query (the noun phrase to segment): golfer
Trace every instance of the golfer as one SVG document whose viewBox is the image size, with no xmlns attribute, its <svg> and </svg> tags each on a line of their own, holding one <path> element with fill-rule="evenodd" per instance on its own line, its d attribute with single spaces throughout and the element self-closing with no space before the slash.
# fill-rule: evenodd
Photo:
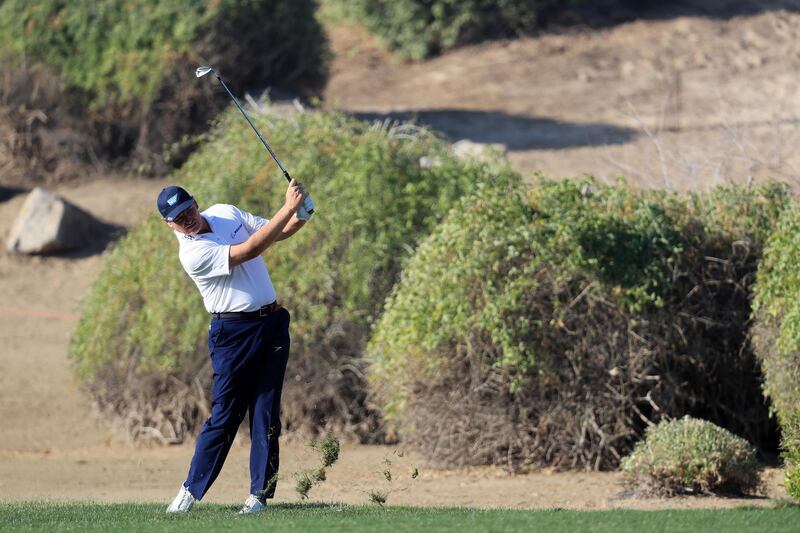
<svg viewBox="0 0 800 533">
<path fill-rule="evenodd" d="M 213 375 L 211 414 L 199 433 L 187 478 L 166 512 L 188 512 L 196 501 L 203 498 L 219 473 L 245 413 L 249 413 L 251 439 L 250 466 L 251 481 L 250 492 L 240 513 L 253 513 L 266 510 L 266 498 L 271 498 L 274 492 L 279 462 L 280 404 L 282 386 L 289 353 L 289 313 L 276 302 L 276 293 L 261 254 L 274 243 L 291 236 L 303 226 L 310 216 L 302 206 L 306 194 L 300 183 L 292 180 L 286 192 L 284 205 L 268 220 L 241 210 L 232 205 L 216 204 L 200 213 L 195 199 L 184 189 L 173 185 L 163 189 L 157 199 L 158 209 L 167 225 L 174 231 L 179 243 L 179 258 L 184 269 L 197 286 L 211 317 L 208 339 Z"/>
</svg>

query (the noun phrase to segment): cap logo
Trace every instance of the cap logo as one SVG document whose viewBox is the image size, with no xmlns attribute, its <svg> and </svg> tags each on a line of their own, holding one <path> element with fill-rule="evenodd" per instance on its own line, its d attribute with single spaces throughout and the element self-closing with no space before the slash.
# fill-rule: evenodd
<svg viewBox="0 0 800 533">
<path fill-rule="evenodd" d="M 176 192 L 176 194 L 167 199 L 167 203 L 170 207 L 173 206 L 174 206 L 178 199 L 178 195 Z"/>
</svg>

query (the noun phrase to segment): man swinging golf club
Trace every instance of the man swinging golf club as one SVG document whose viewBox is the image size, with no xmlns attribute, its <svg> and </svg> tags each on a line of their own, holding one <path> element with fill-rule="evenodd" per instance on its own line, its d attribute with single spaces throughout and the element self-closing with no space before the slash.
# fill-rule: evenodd
<svg viewBox="0 0 800 533">
<path fill-rule="evenodd" d="M 266 510 L 266 499 L 273 496 L 278 470 L 278 438 L 281 426 L 279 417 L 282 386 L 289 353 L 289 313 L 276 302 L 276 293 L 261 254 L 276 242 L 289 238 L 300 229 L 311 216 L 303 205 L 307 195 L 301 184 L 292 179 L 286 192 L 283 206 L 268 220 L 241 210 L 232 205 L 216 204 L 200 213 L 196 200 L 183 188 L 172 185 L 162 190 L 157 199 L 157 206 L 166 224 L 174 231 L 179 243 L 179 256 L 183 268 L 198 287 L 211 318 L 208 339 L 213 375 L 211 414 L 199 434 L 187 478 L 167 512 L 188 512 L 195 501 L 202 499 L 218 475 L 246 411 L 249 415 L 251 439 L 250 466 L 251 481 L 250 492 L 240 513 L 252 513 Z"/>
</svg>

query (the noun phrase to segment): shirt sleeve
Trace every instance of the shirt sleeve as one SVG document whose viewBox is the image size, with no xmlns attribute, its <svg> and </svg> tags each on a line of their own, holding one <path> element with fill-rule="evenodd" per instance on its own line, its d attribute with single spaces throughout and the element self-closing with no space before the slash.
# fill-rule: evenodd
<svg viewBox="0 0 800 533">
<path fill-rule="evenodd" d="M 235 207 L 237 215 L 240 219 L 250 235 L 262 227 L 267 224 L 268 220 Z"/>
<path fill-rule="evenodd" d="M 185 270 L 192 278 L 199 279 L 206 279 L 230 275 L 229 256 L 229 252 L 230 246 L 207 241 L 194 242 L 192 246 L 181 250 L 180 256 L 180 260 Z"/>
</svg>

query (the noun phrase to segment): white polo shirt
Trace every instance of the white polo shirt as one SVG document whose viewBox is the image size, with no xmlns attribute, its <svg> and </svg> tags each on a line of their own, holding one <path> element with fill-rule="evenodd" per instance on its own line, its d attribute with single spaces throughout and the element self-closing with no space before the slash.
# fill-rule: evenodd
<svg viewBox="0 0 800 533">
<path fill-rule="evenodd" d="M 229 268 L 229 246 L 244 242 L 257 230 L 267 223 L 266 219 L 254 215 L 227 204 L 216 204 L 201 213 L 211 226 L 211 232 L 193 236 L 175 232 L 180 245 L 179 258 L 184 269 L 197 286 L 203 298 L 206 310 L 211 313 L 228 312 L 253 311 L 276 300 L 276 293 L 263 260 L 260 256 L 236 266 L 232 269 Z"/>
</svg>

